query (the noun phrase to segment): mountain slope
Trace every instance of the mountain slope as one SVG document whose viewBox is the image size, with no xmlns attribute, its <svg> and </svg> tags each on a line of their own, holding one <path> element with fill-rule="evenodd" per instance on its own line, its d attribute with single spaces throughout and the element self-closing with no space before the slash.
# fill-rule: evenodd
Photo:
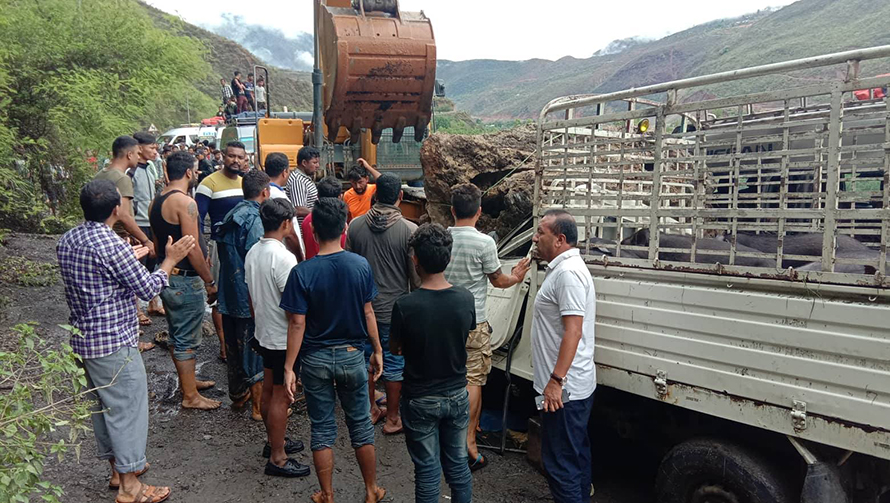
<svg viewBox="0 0 890 503">
<path fill-rule="evenodd" d="M 141 4 L 147 11 L 157 26 L 180 35 L 189 36 L 203 42 L 208 51 L 206 57 L 213 70 L 213 75 L 203 81 L 196 83 L 196 87 L 216 101 L 221 101 L 219 79 L 224 78 L 228 81 L 232 79 L 234 70 L 239 70 L 245 75 L 252 71 L 255 64 L 269 67 L 270 80 L 267 84 L 270 103 L 274 110 L 279 110 L 286 105 L 290 111 L 306 111 L 312 108 L 312 91 L 309 73 L 293 71 L 269 66 L 249 51 L 235 42 L 183 21 L 176 17 L 165 13 L 149 5 Z M 177 64 L 174 60 L 169 64 Z"/>
<path fill-rule="evenodd" d="M 868 0 L 801 0 L 776 11 L 765 11 L 734 19 L 720 20 L 697 26 L 656 41 L 617 44 L 623 51 L 610 54 L 599 54 L 587 59 L 563 58 L 557 61 L 533 60 L 517 62 L 485 60 L 458 61 L 438 61 L 437 77 L 446 83 L 448 95 L 460 109 L 485 119 L 536 118 L 543 105 L 554 98 L 570 94 L 609 92 L 682 78 L 858 48 L 890 44 L 890 32 L 885 25 L 890 15 L 890 2 L 875 2 Z M 752 82 L 727 84 L 705 88 L 707 93 L 719 96 L 799 85 L 804 81 L 833 76 L 838 68 L 823 69 L 767 78 Z M 890 70 L 890 62 L 863 64 L 863 75 L 873 75 Z"/>
</svg>

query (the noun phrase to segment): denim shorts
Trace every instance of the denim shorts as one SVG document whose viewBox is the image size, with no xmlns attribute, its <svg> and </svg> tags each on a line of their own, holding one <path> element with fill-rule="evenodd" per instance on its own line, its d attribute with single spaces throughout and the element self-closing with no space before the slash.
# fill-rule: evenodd
<svg viewBox="0 0 890 503">
<path fill-rule="evenodd" d="M 301 376 L 311 427 L 311 449 L 315 451 L 332 448 L 337 436 L 337 425 L 335 417 L 336 398 L 339 397 L 349 432 L 352 448 L 357 448 L 374 443 L 374 429 L 370 419 L 370 404 L 368 392 L 368 373 L 362 351 L 355 348 L 343 347 L 319 349 L 301 355 Z"/>
<path fill-rule="evenodd" d="M 169 284 L 160 294 L 166 313 L 168 325 L 170 344 L 173 350 L 173 357 L 178 361 L 185 361 L 195 358 L 195 351 L 201 343 L 203 322 L 206 302 L 206 294 L 203 281 L 199 276 L 189 277 L 174 275 L 169 278 Z"/>
<path fill-rule="evenodd" d="M 379 323 L 377 324 L 380 341 L 383 351 L 383 367 L 382 380 L 388 382 L 403 382 L 404 362 L 404 357 L 399 355 L 393 355 L 390 351 L 389 344 L 390 324 L 383 324 Z M 374 351 L 370 341 L 365 341 L 365 361 L 368 366 L 370 363 L 370 357 Z"/>
</svg>

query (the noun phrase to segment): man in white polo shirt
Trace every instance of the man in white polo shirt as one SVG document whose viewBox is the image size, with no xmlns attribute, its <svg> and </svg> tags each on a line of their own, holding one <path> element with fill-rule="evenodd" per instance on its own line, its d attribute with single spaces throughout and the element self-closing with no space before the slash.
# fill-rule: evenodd
<svg viewBox="0 0 890 503">
<path fill-rule="evenodd" d="M 264 380 L 261 412 L 269 438 L 262 455 L 270 459 L 265 468 L 266 475 L 288 477 L 300 477 L 310 474 L 309 467 L 286 455 L 303 450 L 303 443 L 285 438 L 289 400 L 284 385 L 284 378 L 288 322 L 286 313 L 278 306 L 292 269 L 297 265 L 297 258 L 283 245 L 283 239 L 292 234 L 295 211 L 289 201 L 280 198 L 266 200 L 259 209 L 265 235 L 247 252 L 245 260 L 245 280 L 248 286 L 255 323 L 255 340 L 263 357 L 264 371 Z"/>
<path fill-rule="evenodd" d="M 595 292 L 590 273 L 577 248 L 577 226 L 573 217 L 565 210 L 549 210 L 541 217 L 534 239 L 539 257 L 548 262 L 546 275 L 535 299 L 532 332 L 534 389 L 544 396 L 542 434 L 542 461 L 547 474 L 550 489 L 555 503 L 589 503 L 591 482 L 591 448 L 587 431 L 596 383 L 594 356 Z M 567 399 L 563 400 L 563 388 L 567 393 Z"/>
</svg>

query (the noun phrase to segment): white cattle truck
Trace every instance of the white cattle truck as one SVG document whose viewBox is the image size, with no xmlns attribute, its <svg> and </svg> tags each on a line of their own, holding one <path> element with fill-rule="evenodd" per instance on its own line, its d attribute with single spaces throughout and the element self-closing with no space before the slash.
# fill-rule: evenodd
<svg viewBox="0 0 890 503">
<path fill-rule="evenodd" d="M 533 222 L 502 242 L 501 254 L 507 264 L 525 254 L 536 222 L 549 208 L 567 209 L 579 223 L 579 247 L 594 280 L 597 302 L 595 359 L 598 383 L 595 411 L 606 409 L 618 432 L 664 445 L 654 487 L 658 503 L 889 503 L 890 495 L 890 285 L 887 244 L 890 238 L 890 102 L 886 99 L 856 100 L 855 90 L 887 87 L 890 77 L 872 77 L 890 64 L 890 45 L 697 77 L 600 95 L 569 96 L 550 101 L 539 118 Z M 546 274 L 540 262 L 525 284 L 506 291 L 491 289 L 489 317 L 494 327 L 495 365 L 516 380 L 532 381 L 531 318 L 534 297 Z M 725 98 L 702 92 L 704 86 L 769 90 Z M 776 79 L 797 76 L 803 86 L 775 88 Z M 594 456 L 610 455 L 594 448 Z"/>
</svg>

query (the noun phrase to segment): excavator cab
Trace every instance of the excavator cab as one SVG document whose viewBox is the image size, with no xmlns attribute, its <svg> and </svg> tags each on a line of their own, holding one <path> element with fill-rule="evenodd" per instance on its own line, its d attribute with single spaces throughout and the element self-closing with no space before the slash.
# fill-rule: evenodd
<svg viewBox="0 0 890 503">
<path fill-rule="evenodd" d="M 323 114 L 329 138 L 332 142 L 342 126 L 348 129 L 352 144 L 359 142 L 362 128 L 370 130 L 372 143 L 377 145 L 384 130 L 392 127 L 392 141 L 398 144 L 406 127 L 413 126 L 415 141 L 421 141 L 431 117 L 431 107 L 435 83 L 436 49 L 431 22 L 423 13 L 401 12 L 397 0 L 318 0 L 319 4 L 317 26 L 320 65 L 323 75 Z"/>
</svg>

